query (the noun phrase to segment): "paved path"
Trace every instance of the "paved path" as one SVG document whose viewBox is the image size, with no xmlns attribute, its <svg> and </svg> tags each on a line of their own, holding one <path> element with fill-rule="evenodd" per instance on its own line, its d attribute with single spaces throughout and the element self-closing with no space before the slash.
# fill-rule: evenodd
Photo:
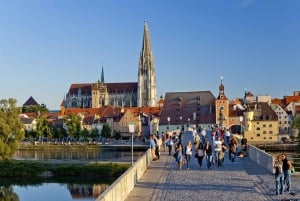
<svg viewBox="0 0 300 201">
<path fill-rule="evenodd" d="M 223 167 L 213 166 L 211 170 L 207 170 L 205 161 L 204 159 L 202 168 L 199 167 L 195 158 L 192 158 L 192 163 L 189 170 L 184 166 L 181 171 L 177 170 L 177 164 L 172 156 L 168 156 L 166 152 L 162 152 L 160 160 L 152 162 L 143 176 L 138 182 L 136 186 L 130 193 L 126 200 L 127 201 L 193 201 L 206 200 L 213 201 L 217 200 L 234 201 L 262 201 L 296 199 L 300 200 L 300 177 L 292 177 L 292 191 L 297 194 L 293 196 L 287 193 L 277 196 L 275 194 L 275 185 L 274 176 L 263 168 L 259 166 L 253 161 L 247 157 L 243 158 L 237 158 L 235 162 L 229 161 L 227 153 Z M 192 139 L 192 135 L 189 133 L 184 136 L 183 142 Z"/>
</svg>

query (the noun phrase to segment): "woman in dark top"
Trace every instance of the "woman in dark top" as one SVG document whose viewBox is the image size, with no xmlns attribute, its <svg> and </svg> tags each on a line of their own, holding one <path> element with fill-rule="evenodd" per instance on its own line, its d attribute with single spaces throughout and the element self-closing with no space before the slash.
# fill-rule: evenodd
<svg viewBox="0 0 300 201">
<path fill-rule="evenodd" d="M 212 149 L 211 145 L 209 141 L 206 141 L 204 147 L 204 153 L 206 157 L 207 167 L 209 169 L 211 169 L 212 153 Z"/>
</svg>

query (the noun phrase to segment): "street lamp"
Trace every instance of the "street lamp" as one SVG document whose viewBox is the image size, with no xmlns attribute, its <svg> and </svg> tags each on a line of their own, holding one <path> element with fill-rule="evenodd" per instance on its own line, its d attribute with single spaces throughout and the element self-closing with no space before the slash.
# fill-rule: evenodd
<svg viewBox="0 0 300 201">
<path fill-rule="evenodd" d="M 170 127 L 170 117 L 167 117 L 168 124 L 168 128 L 167 128 L 169 131 Z"/>
<path fill-rule="evenodd" d="M 189 128 L 190 120 L 190 118 L 186 119 L 188 120 L 188 124 L 187 127 L 188 127 L 187 130 Z"/>
<path fill-rule="evenodd" d="M 135 129 L 135 124 L 134 123 L 130 123 L 129 125 L 128 123 L 129 132 L 131 135 L 131 164 L 133 167 L 133 136 Z"/>
<path fill-rule="evenodd" d="M 242 128 L 243 116 L 240 116 L 239 121 L 240 119 L 240 134 L 244 137 L 243 131 Z"/>
</svg>

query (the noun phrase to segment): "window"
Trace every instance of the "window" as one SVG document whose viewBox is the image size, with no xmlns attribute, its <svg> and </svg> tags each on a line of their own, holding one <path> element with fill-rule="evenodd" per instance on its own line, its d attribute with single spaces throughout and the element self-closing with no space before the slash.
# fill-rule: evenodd
<svg viewBox="0 0 300 201">
<path fill-rule="evenodd" d="M 260 133 L 257 133 L 256 136 L 259 137 L 260 137 Z"/>
<path fill-rule="evenodd" d="M 264 131 L 263 130 L 263 134 L 266 134 L 268 132 Z"/>
<path fill-rule="evenodd" d="M 263 125 L 264 129 L 266 126 L 264 123 Z"/>
<path fill-rule="evenodd" d="M 269 124 L 269 127 L 272 127 L 272 124 Z"/>
<path fill-rule="evenodd" d="M 256 130 L 260 130 L 259 126 L 258 128 L 257 126 Z"/>
<path fill-rule="evenodd" d="M 273 137 L 269 137 L 270 141 L 272 138 Z"/>
<path fill-rule="evenodd" d="M 269 134 L 273 134 L 273 131 L 269 131 Z"/>
</svg>

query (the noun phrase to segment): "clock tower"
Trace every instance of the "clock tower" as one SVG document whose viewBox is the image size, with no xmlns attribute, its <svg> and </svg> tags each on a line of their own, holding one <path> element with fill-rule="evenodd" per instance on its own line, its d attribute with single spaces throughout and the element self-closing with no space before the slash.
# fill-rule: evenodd
<svg viewBox="0 0 300 201">
<path fill-rule="evenodd" d="M 216 99 L 215 107 L 216 115 L 216 124 L 220 127 L 228 127 L 229 106 L 229 101 L 225 95 L 224 90 L 224 86 L 222 81 L 223 79 L 222 75 L 220 78 L 220 80 L 221 82 L 219 86 L 219 94 L 217 98 Z"/>
</svg>

